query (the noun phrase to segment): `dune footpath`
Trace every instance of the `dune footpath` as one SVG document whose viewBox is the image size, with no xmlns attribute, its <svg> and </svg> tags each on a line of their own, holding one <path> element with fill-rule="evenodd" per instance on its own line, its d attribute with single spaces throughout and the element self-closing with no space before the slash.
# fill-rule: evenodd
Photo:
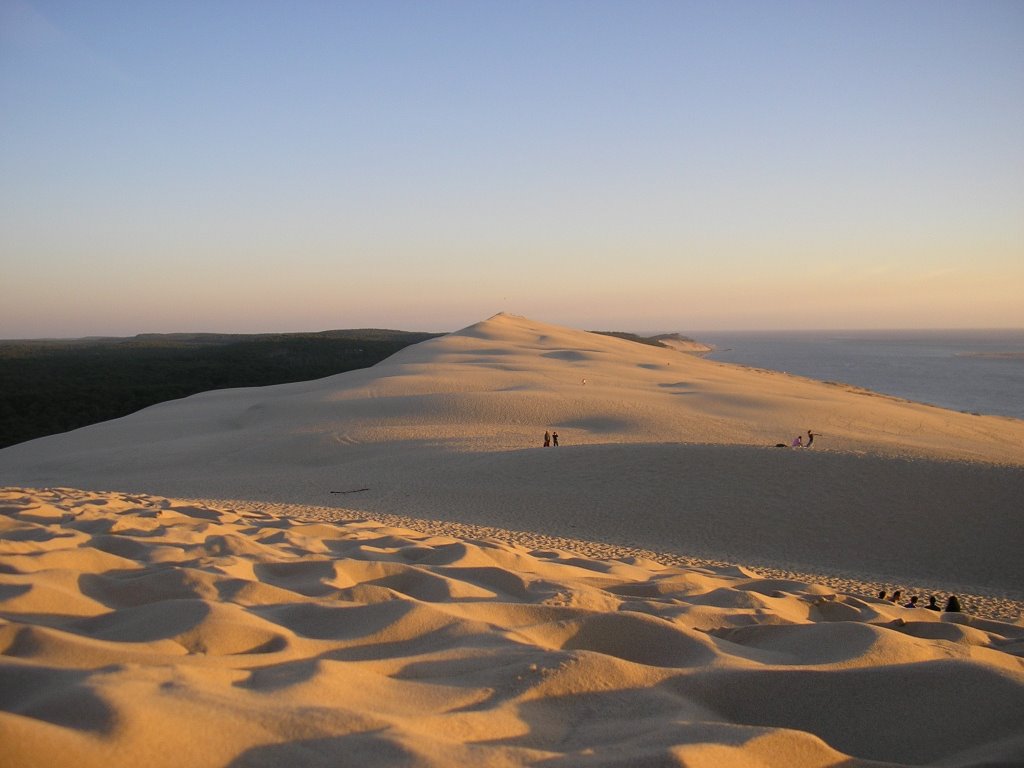
<svg viewBox="0 0 1024 768">
<path fill-rule="evenodd" d="M 298 384 L 204 393 L 109 422 L 0 450 L 2 497 L 0 743 L 17 743 L 13 765 L 131 763 L 199 765 L 779 765 L 1010 765 L 1024 761 L 1022 660 L 1024 421 L 950 411 L 788 375 L 750 369 L 507 315 L 408 348 L 370 369 Z M 969 613 L 957 615 L 902 608 L 871 597 L 882 587 L 965 596 Z M 820 435 L 811 450 L 773 448 L 810 428 Z M 561 447 L 540 448 L 543 431 L 558 431 Z"/>
<path fill-rule="evenodd" d="M 0 733 L 6 765 L 149 766 L 370 765 L 655 765 L 726 766 L 1010 765 L 1024 759 L 1024 627 L 958 614 L 942 614 L 834 592 L 819 585 L 761 577 L 737 567 L 673 567 L 634 557 L 606 561 L 556 549 L 420 533 L 364 519 L 335 524 L 281 517 L 254 508 L 216 507 L 152 496 L 56 490 L 5 489 L 0 495 Z"/>
<path fill-rule="evenodd" d="M 952 582 L 949 576 L 940 574 L 929 580 L 918 577 L 909 579 L 889 575 L 880 579 L 878 573 L 839 572 L 807 569 L 783 561 L 741 565 L 735 560 L 667 550 L 656 542 L 650 546 L 628 542 L 638 538 L 627 533 L 628 521 L 619 521 L 614 533 L 597 537 L 592 529 L 579 530 L 570 526 L 569 533 L 593 536 L 587 539 L 553 533 L 549 527 L 544 530 L 512 530 L 491 525 L 468 524 L 450 520 L 421 518 L 383 513 L 373 515 L 374 521 L 390 526 L 410 529 L 420 533 L 466 539 L 493 539 L 534 549 L 558 549 L 596 559 L 611 560 L 637 558 L 669 566 L 711 568 L 737 567 L 766 578 L 810 582 L 840 592 L 863 598 L 876 598 L 881 588 L 890 595 L 898 588 L 902 594 L 900 605 L 907 603 L 911 595 L 917 595 L 922 606 L 926 605 L 928 595 L 935 595 L 942 606 L 949 594 L 956 594 L 967 612 L 978 617 L 1024 625 L 1024 601 L 1013 597 L 1018 591 L 983 587 L 979 593 Z M 190 499 L 186 502 L 207 506 L 229 506 L 233 509 L 254 511 L 302 520 L 340 524 L 367 519 L 364 512 L 336 507 L 324 507 L 266 502 Z"/>
</svg>

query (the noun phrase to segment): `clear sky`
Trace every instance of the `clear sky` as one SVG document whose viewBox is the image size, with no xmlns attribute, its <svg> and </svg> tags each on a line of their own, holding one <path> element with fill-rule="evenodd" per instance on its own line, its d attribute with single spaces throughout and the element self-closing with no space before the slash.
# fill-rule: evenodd
<svg viewBox="0 0 1024 768">
<path fill-rule="evenodd" d="M 682 330 L 819 328 L 1024 327 L 1024 2 L 892 2 L 644 1 L 286 2 L 282 0 L 0 0 L 0 338 L 183 331 L 290 331 L 358 327 L 453 330 L 503 310 L 581 328 Z"/>
</svg>

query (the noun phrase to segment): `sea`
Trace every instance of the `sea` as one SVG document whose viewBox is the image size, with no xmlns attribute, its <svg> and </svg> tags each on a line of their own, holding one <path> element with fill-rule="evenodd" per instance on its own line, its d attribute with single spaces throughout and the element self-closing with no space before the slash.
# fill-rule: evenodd
<svg viewBox="0 0 1024 768">
<path fill-rule="evenodd" d="M 1024 329 L 1012 330 L 828 331 L 694 332 L 687 335 L 716 349 L 706 357 L 714 360 L 791 373 L 824 381 L 844 383 L 898 397 L 969 413 L 998 415 L 1024 419 Z"/>
</svg>

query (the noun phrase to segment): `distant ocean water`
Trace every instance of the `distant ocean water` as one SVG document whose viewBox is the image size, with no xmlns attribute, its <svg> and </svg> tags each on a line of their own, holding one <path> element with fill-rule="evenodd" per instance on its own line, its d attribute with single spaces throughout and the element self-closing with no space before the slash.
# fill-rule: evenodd
<svg viewBox="0 0 1024 768">
<path fill-rule="evenodd" d="M 841 382 L 890 395 L 960 411 L 1008 416 L 1024 419 L 1024 330 L 960 330 L 952 331 L 707 332 L 689 334 L 700 341 L 715 347 L 710 359 L 797 374 L 819 380 Z"/>
</svg>

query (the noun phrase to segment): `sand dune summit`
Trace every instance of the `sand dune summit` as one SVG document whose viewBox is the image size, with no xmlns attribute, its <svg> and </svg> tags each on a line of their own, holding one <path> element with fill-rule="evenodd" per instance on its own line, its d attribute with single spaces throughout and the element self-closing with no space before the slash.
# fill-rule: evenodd
<svg viewBox="0 0 1024 768">
<path fill-rule="evenodd" d="M 1024 421 L 953 412 L 787 375 L 723 364 L 680 353 L 502 314 L 452 334 L 412 346 L 372 368 L 299 384 L 211 392 L 149 408 L 125 418 L 0 450 L 0 483 L 157 493 L 176 497 L 255 500 L 343 506 L 370 514 L 395 514 L 553 533 L 757 565 L 782 565 L 810 572 L 855 574 L 895 581 L 941 584 L 964 591 L 1000 590 L 1024 599 L 1020 499 L 1024 497 Z M 822 434 L 809 452 L 769 448 L 810 428 Z M 559 431 L 559 451 L 539 449 L 544 430 Z"/>
<path fill-rule="evenodd" d="M 1024 421 L 975 416 L 500 314 L 463 330 L 409 348 L 370 369 L 292 385 L 211 392 L 145 409 L 126 418 L 0 449 L 0 567 L 0 751 L 5 765 L 394 765 L 707 766 L 1012 765 L 1024 763 L 1024 559 L 1020 501 L 1024 496 Z M 968 613 L 940 614 L 871 598 L 878 585 L 966 593 Z M 774 448 L 810 428 L 821 434 L 811 450 Z M 544 431 L 559 432 L 559 448 L 540 447 Z"/>
</svg>

